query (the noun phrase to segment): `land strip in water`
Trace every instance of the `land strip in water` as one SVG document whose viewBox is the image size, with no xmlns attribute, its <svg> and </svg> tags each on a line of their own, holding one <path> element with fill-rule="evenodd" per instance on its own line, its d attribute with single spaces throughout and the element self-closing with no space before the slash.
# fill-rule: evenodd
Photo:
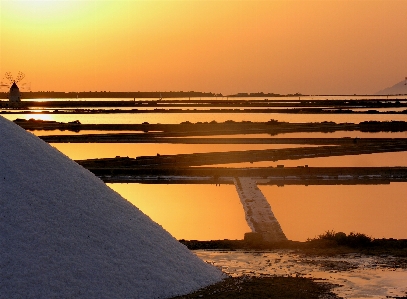
<svg viewBox="0 0 407 299">
<path fill-rule="evenodd" d="M 377 153 L 407 151 L 407 140 L 402 138 L 388 141 L 375 140 L 375 142 L 356 144 L 355 143 L 343 145 L 311 147 L 257 150 L 218 152 L 169 155 L 144 156 L 120 159 L 121 158 L 96 159 L 88 160 L 87 164 L 82 165 L 103 165 L 103 167 L 121 167 L 131 169 L 146 168 L 150 169 L 154 168 L 158 168 L 162 169 L 211 165 L 235 163 L 250 162 L 290 160 L 295 160 L 305 158 L 312 158 L 351 155 L 355 155 Z"/>
<path fill-rule="evenodd" d="M 235 168 L 223 167 L 150 167 L 146 166 L 140 167 L 132 167 L 124 166 L 120 167 L 120 163 L 113 162 L 111 167 L 104 163 L 106 159 L 76 161 L 106 182 L 113 183 L 140 183 L 163 184 L 234 184 L 234 178 L 239 177 L 251 177 L 256 180 L 258 184 L 273 185 L 281 186 L 288 185 L 342 185 L 365 184 L 388 184 L 391 182 L 407 182 L 407 167 L 308 167 L 304 166 L 290 167 Z"/>
<path fill-rule="evenodd" d="M 279 168 L 265 167 L 241 168 L 219 167 L 232 163 L 291 160 L 325 157 L 407 151 L 407 138 L 401 138 L 243 138 L 223 137 L 215 138 L 206 136 L 266 133 L 272 135 L 291 132 L 333 132 L 337 131 L 386 132 L 407 131 L 407 123 L 398 121 L 386 122 L 369 121 L 358 124 L 337 124 L 333 122 L 311 123 L 283 123 L 272 120 L 268 122 L 237 122 L 229 121 L 222 123 L 213 122 L 209 123 L 155 124 L 80 124 L 79 122 L 65 123 L 31 120 L 16 120 L 15 122 L 26 129 L 33 130 L 43 129 L 50 130 L 107 130 L 133 130 L 141 133 L 65 135 L 41 136 L 43 140 L 51 143 L 70 142 L 86 143 L 90 142 L 105 143 L 153 143 L 211 144 L 295 144 L 320 145 L 316 147 L 305 147 L 280 149 L 255 150 L 169 155 L 143 156 L 134 158 L 124 157 L 76 161 L 108 182 L 178 183 L 232 183 L 230 177 L 254 177 L 267 178 L 269 184 L 283 185 L 294 184 L 381 184 L 393 181 L 406 181 L 407 171 L 405 167 L 322 168 L 312 168 L 305 165 L 294 168 L 284 168 L 281 164 Z M 216 164 L 218 167 L 207 167 Z"/>
<path fill-rule="evenodd" d="M 407 269 L 407 239 L 381 238 L 373 238 L 361 233 L 351 233 L 347 235 L 341 232 L 337 233 L 333 232 L 334 234 L 344 236 L 342 239 L 336 238 L 325 239 L 320 237 L 329 233 L 329 231 L 318 237 L 310 238 L 306 241 L 296 241 L 288 240 L 277 242 L 252 242 L 252 240 L 231 240 L 227 239 L 219 240 L 186 240 L 184 239 L 178 240 L 192 250 L 249 250 L 253 249 L 262 250 L 276 250 L 283 249 L 294 250 L 309 255 L 333 256 L 354 253 L 361 253 L 369 255 L 391 255 L 401 257 L 393 264 L 398 268 Z"/>
<path fill-rule="evenodd" d="M 179 144 L 296 144 L 319 145 L 349 145 L 353 144 L 366 145 L 371 145 L 377 143 L 389 144 L 390 143 L 397 143 L 404 146 L 407 141 L 405 138 L 352 138 L 348 137 L 338 138 L 209 138 L 197 138 L 167 137 L 155 137 L 151 134 L 116 133 L 118 134 L 92 134 L 70 135 L 54 135 L 40 136 L 38 137 L 49 143 L 156 143 Z"/>
<path fill-rule="evenodd" d="M 74 121 L 66 123 L 53 121 L 16 119 L 14 122 L 27 130 L 67 130 L 76 132 L 89 130 L 106 131 L 133 131 L 144 132 L 144 137 L 176 137 L 199 136 L 229 135 L 244 134 L 257 134 L 264 133 L 274 135 L 285 133 L 302 132 L 325 132 L 325 133 L 341 131 L 380 132 L 403 132 L 407 131 L 407 122 L 403 121 L 392 121 L 388 122 L 370 121 L 365 121 L 358 124 L 350 123 L 337 123 L 329 121 L 310 123 L 294 123 L 280 122 L 272 119 L 267 122 L 253 122 L 249 121 L 237 122 L 229 120 L 218 124 L 216 121 L 201 123 L 184 122 L 179 124 L 150 124 L 147 122 L 140 124 L 82 124 L 78 121 Z"/>
<path fill-rule="evenodd" d="M 131 113 L 135 114 L 176 113 L 178 114 L 183 113 L 187 114 L 198 113 L 218 114 L 245 113 L 260 113 L 299 114 L 407 114 L 407 109 L 401 110 L 387 110 L 381 111 L 372 109 L 366 110 L 352 110 L 352 108 L 345 109 L 343 108 L 289 108 L 273 109 L 269 108 L 261 109 L 260 108 L 256 109 L 245 108 L 237 109 L 188 109 L 185 108 L 181 109 L 134 109 L 125 109 L 65 109 L 45 110 L 41 110 L 41 114 L 118 114 Z M 38 111 L 32 110 L 14 111 L 16 110 L 1 110 L 0 114 L 38 114 Z M 18 109 L 22 107 L 14 107 Z"/>
<path fill-rule="evenodd" d="M 328 99 L 324 100 L 280 99 L 277 100 L 261 99 L 240 100 L 235 98 L 221 99 L 212 99 L 208 98 L 200 99 L 195 98 L 183 99 L 149 100 L 151 99 L 137 100 L 134 98 L 133 100 L 109 101 L 104 100 L 100 101 L 67 100 L 35 101 L 26 100 L 16 103 L 11 103 L 7 101 L 0 101 L 0 106 L 3 110 L 0 113 L 14 113 L 35 114 L 40 110 L 42 114 L 69 114 L 122 113 L 220 113 L 224 114 L 231 113 L 279 113 L 302 114 L 348 114 L 352 113 L 363 114 L 407 114 L 407 99 L 386 99 L 374 100 L 370 99 L 348 100 Z"/>
<path fill-rule="evenodd" d="M 372 108 L 407 107 L 407 99 L 360 99 L 356 100 L 344 99 L 330 99 L 322 100 L 282 98 L 276 99 L 243 99 L 229 98 L 225 99 L 197 98 L 173 99 L 158 100 L 156 99 L 135 99 L 129 100 L 100 100 L 102 101 L 94 100 L 90 101 L 86 100 L 53 100 L 49 101 L 45 100 L 40 101 L 32 100 L 24 100 L 18 103 L 19 107 L 48 108 L 53 108 L 100 107 L 155 107 L 159 108 L 178 107 L 240 107 L 244 108 L 257 107 L 283 107 L 300 108 L 304 107 L 321 108 Z M 8 101 L 1 101 L 0 105 L 7 108 Z"/>
<path fill-rule="evenodd" d="M 317 147 L 305 147 L 282 149 L 254 150 L 170 155 L 142 156 L 134 158 L 122 157 L 77 161 L 82 165 L 107 181 L 114 182 L 178 183 L 182 182 L 199 183 L 231 183 L 227 180 L 221 182 L 220 177 L 240 177 L 245 176 L 269 178 L 269 183 L 280 185 L 289 184 L 368 184 L 388 183 L 392 181 L 404 181 L 407 173 L 406 168 L 344 168 L 340 169 L 326 168 L 322 170 L 303 166 L 295 168 L 246 168 L 202 167 L 210 165 L 223 165 L 231 163 L 290 160 L 324 157 L 407 151 L 407 138 L 232 138 L 215 138 L 206 136 L 267 133 L 271 135 L 290 132 L 324 132 L 347 131 L 375 132 L 386 131 L 394 132 L 407 130 L 407 122 L 365 122 L 358 124 L 337 124 L 333 122 L 311 123 L 282 123 L 272 120 L 264 123 L 248 122 L 203 123 L 163 124 L 80 124 L 79 122 L 67 123 L 28 120 L 14 121 L 27 130 L 41 129 L 54 130 L 58 129 L 87 130 L 134 130 L 142 133 L 100 134 L 40 136 L 44 140 L 51 143 L 68 142 L 88 143 L 86 142 L 109 143 L 121 142 L 130 143 L 235 144 L 296 144 L 321 145 Z M 398 173 L 388 175 L 389 169 Z M 358 173 L 363 169 L 363 174 Z"/>
</svg>

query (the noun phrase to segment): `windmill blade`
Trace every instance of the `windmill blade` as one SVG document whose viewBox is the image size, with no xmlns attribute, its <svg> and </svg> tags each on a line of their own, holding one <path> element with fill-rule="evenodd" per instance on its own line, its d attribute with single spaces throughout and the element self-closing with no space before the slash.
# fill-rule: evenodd
<svg viewBox="0 0 407 299">
<path fill-rule="evenodd" d="M 20 71 L 19 72 L 15 81 L 16 83 L 19 82 L 24 79 L 25 75 L 25 74 Z"/>
<path fill-rule="evenodd" d="M 13 77 L 11 73 L 12 72 L 6 72 L 5 74 L 5 78 L 11 82 L 15 81 L 13 79 Z"/>
</svg>

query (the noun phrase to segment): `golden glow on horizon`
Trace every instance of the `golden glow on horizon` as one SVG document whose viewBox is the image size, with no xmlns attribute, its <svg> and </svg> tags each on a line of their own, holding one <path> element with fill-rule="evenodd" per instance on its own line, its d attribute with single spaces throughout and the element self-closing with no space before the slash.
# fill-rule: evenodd
<svg viewBox="0 0 407 299">
<path fill-rule="evenodd" d="M 78 21 L 80 17 L 86 17 L 86 12 L 88 11 L 89 1 L 63 1 L 39 0 L 35 1 L 31 0 L 22 1 L 16 0 L 18 1 L 2 1 L 2 22 L 5 22 L 5 26 L 17 29 L 29 30 L 42 29 L 43 32 L 52 31 L 58 28 L 58 27 Z"/>
<path fill-rule="evenodd" d="M 407 62 L 404 54 L 407 47 L 405 17 L 407 10 L 407 1 L 386 0 L 356 1 L 333 0 L 329 1 L 310 0 L 236 1 L 142 1 L 64 0 L 58 1 L 12 0 L 0 0 L 0 32 L 1 36 L 0 53 L 0 72 L 10 71 L 15 73 L 20 70 L 27 74 L 26 81 L 32 81 L 32 90 L 79 91 L 154 91 L 189 90 L 221 92 L 225 94 L 243 92 L 309 93 L 313 94 L 340 93 L 371 93 L 402 80 L 406 76 Z"/>
</svg>

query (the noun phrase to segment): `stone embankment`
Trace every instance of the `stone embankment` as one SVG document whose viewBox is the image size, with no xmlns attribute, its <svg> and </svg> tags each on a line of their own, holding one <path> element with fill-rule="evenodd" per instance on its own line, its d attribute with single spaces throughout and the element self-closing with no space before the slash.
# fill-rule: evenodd
<svg viewBox="0 0 407 299">
<path fill-rule="evenodd" d="M 143 132 L 149 134 L 137 134 L 136 137 L 174 137 L 197 136 L 231 135 L 236 134 L 255 134 L 264 133 L 274 135 L 282 133 L 297 132 L 325 132 L 348 131 L 375 132 L 400 132 L 407 131 L 407 122 L 401 121 L 382 122 L 372 121 L 366 121 L 358 124 L 350 123 L 320 122 L 322 123 L 293 123 L 279 122 L 272 119 L 267 122 L 255 122 L 245 121 L 241 122 L 227 121 L 219 124 L 215 121 L 209 122 L 199 123 L 184 122 L 180 124 L 150 124 L 147 122 L 140 124 L 82 124 L 78 121 L 74 121 L 66 123 L 31 119 L 27 120 L 23 119 L 17 119 L 13 122 L 28 130 L 60 130 L 83 131 L 89 130 L 106 131 L 118 131 L 122 130 Z M 70 140 L 68 142 L 74 142 Z"/>
<path fill-rule="evenodd" d="M 92 172 L 106 182 L 123 182 L 154 183 L 158 184 L 163 183 L 172 183 L 229 184 L 235 184 L 231 178 L 236 177 L 256 177 L 259 184 L 276 185 L 282 186 L 287 185 L 309 185 L 362 184 L 388 184 L 391 182 L 407 182 L 407 167 L 307 167 L 309 166 L 286 167 L 279 165 L 275 167 L 245 168 L 217 167 L 195 167 L 181 166 L 175 163 L 160 163 L 152 157 L 149 159 L 135 159 L 127 157 L 117 157 L 115 158 L 81 160 L 75 161 Z"/>
<path fill-rule="evenodd" d="M 235 98 L 217 99 L 213 98 L 214 94 L 208 93 L 170 93 L 93 93 L 82 93 L 45 93 L 35 95 L 30 93 L 23 93 L 22 96 L 24 100 L 19 103 L 19 107 L 26 109 L 36 107 L 40 108 L 59 109 L 68 108 L 78 110 L 78 108 L 105 108 L 109 107 L 113 108 L 120 107 L 155 108 L 160 110 L 167 108 L 219 108 L 219 110 L 227 110 L 227 108 L 233 108 L 234 112 L 240 112 L 251 108 L 256 112 L 262 109 L 253 109 L 254 108 L 280 108 L 276 112 L 301 113 L 350 113 L 354 112 L 359 113 L 375 113 L 377 108 L 400 108 L 407 107 L 406 99 L 376 100 L 367 99 L 353 100 L 309 100 L 300 100 L 287 99 L 282 100 L 262 99 L 240 100 Z M 109 96 L 113 98 L 122 97 L 129 98 L 133 98 L 133 100 L 108 101 L 104 100 L 100 101 L 94 101 L 73 100 L 76 98 L 105 98 Z M 59 100 L 43 101 L 29 100 L 29 98 L 70 98 L 70 100 Z M 7 108 L 8 101 L 0 101 L 0 107 Z M 8 94 L 0 92 L 0 98 L 6 99 Z M 169 99 L 173 97 L 193 97 L 188 99 Z M 151 97 L 151 100 L 138 99 L 141 97 Z M 367 111 L 354 110 L 353 109 L 365 108 Z M 166 100 L 155 100 L 164 96 Z M 206 112 L 204 111 L 194 110 L 193 112 Z M 118 113 L 121 109 L 115 109 Z M 286 111 L 281 109 L 286 107 Z"/>
<path fill-rule="evenodd" d="M 245 234 L 245 239 L 260 242 L 264 241 L 267 242 L 277 242 L 286 241 L 287 239 L 283 231 L 272 210 L 270 205 L 265 197 L 257 186 L 256 181 L 249 177 L 236 177 L 234 180 L 237 191 L 245 212 L 245 217 L 248 224 L 252 231 L 252 233 Z"/>
<path fill-rule="evenodd" d="M 116 167 L 121 164 L 127 168 L 149 168 L 147 169 L 155 168 L 168 169 L 198 166 L 221 165 L 231 163 L 256 162 L 265 161 L 296 160 L 306 158 L 312 158 L 351 155 L 391 152 L 399 152 L 407 150 L 407 143 L 405 139 L 395 139 L 387 142 L 355 143 L 333 146 L 306 147 L 279 149 L 253 150 L 241 151 L 219 152 L 184 154 L 171 155 L 141 156 L 134 159 L 131 158 L 118 160 L 112 159 L 97 159 L 86 162 L 81 162 L 84 166 L 90 163 L 94 165 L 103 163 L 112 165 Z"/>
</svg>

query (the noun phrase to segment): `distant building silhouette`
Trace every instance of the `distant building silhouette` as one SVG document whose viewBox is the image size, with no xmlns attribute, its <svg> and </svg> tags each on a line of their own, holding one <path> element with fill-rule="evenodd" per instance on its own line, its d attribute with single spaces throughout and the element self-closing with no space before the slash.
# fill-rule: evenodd
<svg viewBox="0 0 407 299">
<path fill-rule="evenodd" d="M 10 88 L 9 97 L 9 101 L 12 102 L 20 102 L 21 100 L 20 90 L 19 89 L 15 81 L 14 81 L 11 87 Z"/>
</svg>

